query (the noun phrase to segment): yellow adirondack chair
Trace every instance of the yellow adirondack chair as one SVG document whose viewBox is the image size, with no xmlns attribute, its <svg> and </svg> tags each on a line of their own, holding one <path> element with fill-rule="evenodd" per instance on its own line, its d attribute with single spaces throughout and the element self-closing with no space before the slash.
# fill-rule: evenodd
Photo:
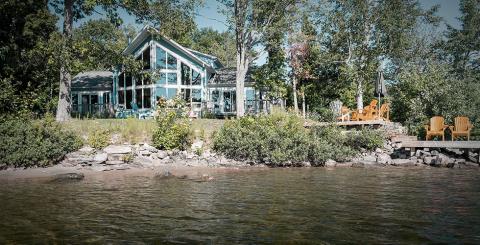
<svg viewBox="0 0 480 245">
<path fill-rule="evenodd" d="M 390 104 L 388 103 L 384 103 L 386 104 L 382 104 L 379 111 L 378 116 L 379 119 L 384 119 L 386 121 L 390 121 L 389 118 L 390 108 Z"/>
<path fill-rule="evenodd" d="M 376 99 L 373 99 L 370 104 L 363 109 L 362 113 L 361 113 L 357 110 L 352 112 L 351 120 L 354 121 L 363 121 L 374 120 L 376 117 L 377 113 L 376 106 L 378 102 Z"/>
<path fill-rule="evenodd" d="M 444 118 L 440 116 L 435 116 L 430 119 L 430 125 L 425 125 L 426 134 L 426 138 L 427 142 L 432 136 L 442 136 L 442 139 L 444 142 L 445 138 L 445 129 L 448 128 L 448 125 L 445 125 L 444 122 Z"/>
<path fill-rule="evenodd" d="M 470 140 L 470 132 L 473 127 L 473 126 L 470 122 L 468 117 L 464 117 L 462 116 L 460 117 L 456 117 L 454 121 L 455 126 L 449 126 L 450 129 L 452 134 L 452 142 L 456 137 L 460 137 L 464 136 L 467 137 L 467 140 Z"/>
</svg>

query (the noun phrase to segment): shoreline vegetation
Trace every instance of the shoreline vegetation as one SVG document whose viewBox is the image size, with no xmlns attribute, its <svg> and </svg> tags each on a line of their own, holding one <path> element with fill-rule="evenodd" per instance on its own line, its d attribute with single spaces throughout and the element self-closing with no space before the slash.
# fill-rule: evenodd
<svg viewBox="0 0 480 245">
<path fill-rule="evenodd" d="M 319 127 L 304 127 L 305 120 L 292 113 L 275 110 L 272 114 L 231 120 L 205 119 L 186 120 L 181 113 L 174 115 L 175 120 L 166 123 L 163 119 L 152 120 L 122 119 L 73 120 L 65 123 L 56 123 L 48 116 L 41 120 L 31 121 L 20 119 L 3 119 L 1 131 L 7 137 L 3 137 L 0 178 L 26 178 L 47 177 L 54 178 L 58 175 L 73 173 L 89 175 L 105 172 L 149 173 L 149 175 L 160 177 L 175 177 L 196 180 L 211 180 L 209 175 L 217 171 L 233 171 L 253 169 L 264 169 L 272 167 L 368 167 L 405 167 L 424 168 L 437 167 L 460 168 L 478 168 L 478 164 L 471 161 L 460 153 L 418 150 L 412 157 L 401 151 L 399 144 L 392 141 L 390 137 L 406 131 L 399 123 L 376 130 L 369 129 L 348 131 L 332 125 Z M 155 142 L 154 132 L 160 127 L 167 127 L 174 132 L 178 122 L 187 126 L 188 134 L 182 133 L 181 145 L 164 146 Z M 176 138 L 170 134 L 170 139 Z"/>
</svg>

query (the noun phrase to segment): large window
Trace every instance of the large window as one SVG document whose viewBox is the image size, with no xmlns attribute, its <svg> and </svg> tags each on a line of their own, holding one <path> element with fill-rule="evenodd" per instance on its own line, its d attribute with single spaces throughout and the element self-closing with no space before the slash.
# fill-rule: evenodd
<svg viewBox="0 0 480 245">
<path fill-rule="evenodd" d="M 135 77 L 135 85 L 137 86 L 141 86 L 142 84 L 142 77 L 139 75 Z"/>
<path fill-rule="evenodd" d="M 122 72 L 118 77 L 118 86 L 119 88 L 123 88 L 125 84 L 125 73 Z"/>
<path fill-rule="evenodd" d="M 126 104 L 125 103 L 124 91 L 123 90 L 119 90 L 118 93 L 118 103 L 122 105 Z"/>
<path fill-rule="evenodd" d="M 131 87 L 132 85 L 132 78 L 131 74 L 127 73 L 125 79 L 125 83 L 126 85 L 124 86 L 128 87 Z"/>
<path fill-rule="evenodd" d="M 167 53 L 167 69 L 177 69 L 177 59 L 169 53 Z"/>
<path fill-rule="evenodd" d="M 176 85 L 177 83 L 177 73 L 168 73 L 168 84 L 171 85 Z"/>
<path fill-rule="evenodd" d="M 141 109 L 142 107 L 142 89 L 136 89 L 135 92 L 135 101 L 138 108 Z"/>
<path fill-rule="evenodd" d="M 191 94 L 192 100 L 192 102 L 201 102 L 201 90 L 199 89 L 193 89 L 192 92 L 192 96 Z"/>
<path fill-rule="evenodd" d="M 199 73 L 192 69 L 192 85 L 201 85 L 201 78 L 200 73 Z"/>
<path fill-rule="evenodd" d="M 132 103 L 133 99 L 132 90 L 126 90 L 126 108 L 128 109 L 132 109 Z"/>
<path fill-rule="evenodd" d="M 190 67 L 183 63 L 181 63 L 181 84 L 184 85 L 191 85 L 190 76 L 190 71 L 191 73 Z"/>
<path fill-rule="evenodd" d="M 143 51 L 142 55 L 143 65 L 144 63 L 143 69 L 150 69 L 150 46 L 149 46 Z"/>
<path fill-rule="evenodd" d="M 177 89 L 175 88 L 171 88 L 157 87 L 155 92 L 156 100 L 157 102 L 159 98 L 162 97 L 166 99 L 171 99 L 175 97 L 177 92 Z"/>
<path fill-rule="evenodd" d="M 159 85 L 165 85 L 166 83 L 166 73 L 162 73 L 164 72 L 160 73 L 160 77 L 159 80 L 157 80 L 156 84 Z"/>
<path fill-rule="evenodd" d="M 151 88 L 144 88 L 143 91 L 143 108 L 151 108 Z"/>
<path fill-rule="evenodd" d="M 166 51 L 161 48 L 157 47 L 156 50 L 156 68 L 159 69 L 166 69 Z"/>
</svg>

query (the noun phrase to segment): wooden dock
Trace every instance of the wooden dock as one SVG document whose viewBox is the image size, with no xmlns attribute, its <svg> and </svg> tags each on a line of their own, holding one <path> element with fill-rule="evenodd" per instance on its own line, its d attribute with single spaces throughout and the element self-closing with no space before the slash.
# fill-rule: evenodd
<svg viewBox="0 0 480 245">
<path fill-rule="evenodd" d="M 478 153 L 476 157 L 477 162 L 480 163 L 480 141 L 424 141 L 408 140 L 401 142 L 401 147 L 406 150 L 410 150 L 411 155 L 414 155 L 417 149 L 426 149 L 424 148 L 433 149 L 459 149 L 464 150 L 464 156 L 468 157 L 470 151 Z"/>
<path fill-rule="evenodd" d="M 306 127 L 319 126 L 327 126 L 333 124 L 339 126 L 352 127 L 361 126 L 359 127 L 368 126 L 372 126 L 377 127 L 385 125 L 386 125 L 390 122 L 388 122 L 381 120 L 370 120 L 368 121 L 353 121 L 335 122 L 331 123 L 329 122 L 311 122 L 305 125 Z"/>
</svg>

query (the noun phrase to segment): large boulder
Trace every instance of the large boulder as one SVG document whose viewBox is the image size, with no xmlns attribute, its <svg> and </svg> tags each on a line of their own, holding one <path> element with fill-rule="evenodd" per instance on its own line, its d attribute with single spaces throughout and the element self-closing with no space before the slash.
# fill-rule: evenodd
<svg viewBox="0 0 480 245">
<path fill-rule="evenodd" d="M 98 163 L 102 163 L 106 162 L 108 158 L 108 154 L 103 152 L 102 152 L 95 154 L 95 156 L 93 158 L 94 161 Z"/>
<path fill-rule="evenodd" d="M 337 162 L 331 159 L 328 159 L 325 163 L 325 167 L 335 167 L 337 164 Z"/>
<path fill-rule="evenodd" d="M 120 145 L 110 145 L 105 148 L 102 150 L 108 154 L 129 154 L 133 151 L 132 150 L 130 146 Z"/>
<path fill-rule="evenodd" d="M 78 181 L 83 180 L 85 176 L 84 175 L 83 173 L 67 173 L 63 174 L 58 174 L 54 176 L 52 182 L 61 182 Z"/>
<path fill-rule="evenodd" d="M 392 165 L 395 166 L 408 167 L 415 166 L 416 164 L 416 158 L 414 159 L 393 159 L 392 161 Z"/>
<path fill-rule="evenodd" d="M 385 153 L 382 153 L 377 155 L 376 162 L 379 164 L 385 165 L 387 164 L 391 164 L 392 160 L 390 156 L 391 155 L 389 155 Z"/>
</svg>

